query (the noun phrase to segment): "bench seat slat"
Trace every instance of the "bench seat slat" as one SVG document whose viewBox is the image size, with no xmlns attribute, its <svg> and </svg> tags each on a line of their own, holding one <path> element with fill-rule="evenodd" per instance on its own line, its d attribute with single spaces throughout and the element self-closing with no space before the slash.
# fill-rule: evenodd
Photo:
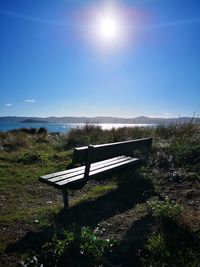
<svg viewBox="0 0 200 267">
<path fill-rule="evenodd" d="M 102 163 L 100 161 L 98 164 L 92 163 L 91 166 L 90 170 L 93 171 L 100 169 L 104 168 L 102 167 L 110 166 L 117 163 L 125 161 L 128 159 L 132 159 L 129 157 L 125 157 L 120 157 L 119 158 L 112 161 L 109 160 L 109 161 L 104 160 Z M 47 179 L 46 182 L 48 184 L 59 182 L 63 180 L 70 179 L 68 178 L 78 177 L 76 176 L 80 175 L 84 174 L 85 170 L 85 167 L 84 169 L 80 171 L 76 171 L 76 168 L 74 168 L 74 173 L 72 173 L 55 177 L 50 179 Z"/>
<path fill-rule="evenodd" d="M 134 164 L 138 164 L 138 163 L 142 162 L 142 160 L 137 158 L 131 158 L 130 160 L 130 158 L 125 161 L 121 162 L 108 166 L 102 168 L 97 170 L 94 170 L 90 172 L 90 177 L 92 178 L 96 178 L 94 177 L 100 175 L 98 174 L 102 174 L 102 175 L 110 171 L 114 171 L 116 169 L 120 168 L 124 166 L 124 167 L 128 165 Z"/>
<path fill-rule="evenodd" d="M 40 177 L 40 181 L 48 180 L 52 180 L 50 179 L 54 178 L 66 175 L 72 175 L 72 176 L 76 175 L 77 172 L 79 172 L 81 173 L 85 171 L 85 166 L 80 166 L 82 167 L 78 167 L 63 171 L 58 172 L 45 175 L 44 175 Z M 122 159 L 126 158 L 126 156 L 118 156 L 120 157 L 115 157 L 111 159 L 106 160 L 99 162 L 91 164 L 91 168 L 94 168 L 105 163 L 105 164 L 109 164 L 111 162 Z"/>
<path fill-rule="evenodd" d="M 68 184 L 76 181 L 80 181 L 84 179 L 84 173 L 70 178 L 69 178 L 53 183 L 50 184 L 58 188 L 62 188 L 62 187 L 67 185 Z"/>
<path fill-rule="evenodd" d="M 109 172 L 109 171 L 113 171 L 124 166 L 124 167 L 128 165 L 135 164 L 142 162 L 142 160 L 137 158 L 132 158 L 128 157 L 126 160 L 113 164 L 111 164 L 107 166 L 102 165 L 102 168 L 100 168 L 93 170 L 90 171 L 88 179 L 92 179 L 99 175 L 99 174 L 103 175 Z M 79 181 L 84 178 L 84 174 L 81 174 L 74 177 L 66 179 L 64 179 L 60 181 L 54 183 L 54 186 L 59 188 L 65 186 L 69 183 L 70 183 L 74 182 L 78 180 Z"/>
<path fill-rule="evenodd" d="M 74 172 L 74 169 L 78 170 L 76 171 L 83 170 L 84 170 L 85 166 L 81 166 L 81 167 L 74 168 L 72 169 L 61 171 L 54 173 L 49 174 L 40 176 L 40 178 L 39 178 L 41 181 L 47 179 L 49 179 L 59 176 L 72 173 Z"/>
<path fill-rule="evenodd" d="M 138 158 L 130 158 L 125 161 L 121 162 L 108 166 L 104 167 L 100 169 L 94 170 L 90 172 L 90 177 L 93 177 L 99 174 L 100 173 L 102 173 L 103 175 L 103 173 L 108 171 L 109 170 L 113 170 L 119 167 L 126 166 L 134 163 L 135 164 L 141 162 L 142 162 L 142 160 Z"/>
<path fill-rule="evenodd" d="M 76 168 L 74 168 L 74 172 L 72 173 L 59 176 L 52 178 L 51 178 L 45 181 L 48 183 L 48 184 L 59 181 L 70 178 L 74 177 L 78 175 L 84 174 L 85 170 L 85 168 L 81 170 L 76 170 Z M 91 164 L 91 166 L 90 170 L 96 170 L 114 164 L 125 161 L 126 160 L 131 158 L 129 157 L 121 157 L 112 161 L 103 161 L 101 164 L 100 162 L 97 164 Z"/>
</svg>

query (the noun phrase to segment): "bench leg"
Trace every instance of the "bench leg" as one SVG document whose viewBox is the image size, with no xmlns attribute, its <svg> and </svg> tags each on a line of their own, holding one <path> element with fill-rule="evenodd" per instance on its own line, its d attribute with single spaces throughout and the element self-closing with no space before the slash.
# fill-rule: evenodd
<svg viewBox="0 0 200 267">
<path fill-rule="evenodd" d="M 64 209 L 67 209 L 69 207 L 68 194 L 67 190 L 62 190 L 63 199 L 64 205 Z"/>
</svg>

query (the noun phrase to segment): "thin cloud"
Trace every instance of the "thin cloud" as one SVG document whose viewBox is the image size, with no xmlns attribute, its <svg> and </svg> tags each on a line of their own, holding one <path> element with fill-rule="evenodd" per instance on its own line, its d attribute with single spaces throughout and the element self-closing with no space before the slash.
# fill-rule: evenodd
<svg viewBox="0 0 200 267">
<path fill-rule="evenodd" d="M 45 24 L 50 24 L 60 26 L 72 26 L 72 27 L 76 25 L 68 23 L 67 23 L 56 21 L 45 19 L 44 19 L 37 17 L 28 16 L 18 13 L 8 11 L 0 9 L 0 13 L 5 15 L 10 16 L 17 18 L 35 22 Z"/>
<path fill-rule="evenodd" d="M 57 21 L 52 20 L 44 19 L 37 17 L 27 16 L 23 14 L 12 12 L 6 10 L 0 9 L 0 13 L 4 15 L 11 16 L 16 18 L 39 23 L 45 24 L 49 24 L 58 26 L 71 27 L 78 27 L 76 28 L 84 27 L 88 27 L 85 25 L 75 24 L 67 22 Z M 140 25 L 132 27 L 129 28 L 132 28 L 147 29 L 156 28 L 169 27 L 179 25 L 190 24 L 195 23 L 199 23 L 200 21 L 200 17 L 197 17 L 193 18 L 188 18 L 180 20 L 174 21 L 169 21 L 161 23 L 154 24 Z"/>
<path fill-rule="evenodd" d="M 139 28 L 145 29 L 157 28 L 168 27 L 180 25 L 184 25 L 189 24 L 196 23 L 200 22 L 200 18 L 198 17 L 194 18 L 191 18 L 182 20 L 167 22 L 160 23 L 156 24 L 143 25 L 136 27 Z"/>
<path fill-rule="evenodd" d="M 6 107 L 9 107 L 13 105 L 10 103 L 5 104 Z"/>
<path fill-rule="evenodd" d="M 25 99 L 24 102 L 29 103 L 34 103 L 37 102 L 33 99 Z"/>
</svg>

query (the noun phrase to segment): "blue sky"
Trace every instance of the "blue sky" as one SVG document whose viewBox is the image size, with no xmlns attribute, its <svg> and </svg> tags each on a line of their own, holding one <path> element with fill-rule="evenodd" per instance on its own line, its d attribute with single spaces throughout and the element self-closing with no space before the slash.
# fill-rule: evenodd
<svg viewBox="0 0 200 267">
<path fill-rule="evenodd" d="M 102 1 L 42 0 L 0 0 L 0 116 L 95 116 L 106 116 L 133 117 L 142 115 L 164 117 L 192 116 L 194 112 L 200 113 L 200 0 L 139 0 L 125 1 L 114 0 Z M 107 44 L 99 39 L 99 30 L 95 25 L 95 16 L 104 12 L 108 7 L 117 11 L 121 19 L 118 23 L 122 35 L 111 44 Z"/>
</svg>

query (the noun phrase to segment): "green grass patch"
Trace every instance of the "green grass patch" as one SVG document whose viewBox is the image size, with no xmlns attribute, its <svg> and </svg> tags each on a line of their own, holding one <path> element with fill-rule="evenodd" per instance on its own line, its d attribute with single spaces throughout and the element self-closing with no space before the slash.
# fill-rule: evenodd
<svg viewBox="0 0 200 267">
<path fill-rule="evenodd" d="M 95 186 L 88 189 L 87 193 L 82 195 L 79 197 L 77 196 L 74 200 L 73 199 L 71 204 L 74 206 L 86 201 L 97 198 L 115 190 L 116 190 L 117 186 L 116 183 L 112 182 L 111 183 L 104 185 L 106 184 L 95 185 Z"/>
<path fill-rule="evenodd" d="M 112 183 L 114 184 L 99 185 L 95 186 L 96 187 L 91 188 L 87 194 L 87 199 L 95 198 L 110 192 L 116 189 L 117 185 L 116 187 L 116 184 Z"/>
<path fill-rule="evenodd" d="M 41 226 L 44 227 L 44 226 L 48 226 L 49 224 L 61 210 L 62 206 L 58 204 L 51 204 L 49 205 L 43 206 L 35 208 L 29 208 L 21 210 L 9 212 L 9 213 L 2 214 L 0 219 L 0 223 L 4 224 L 8 224 L 13 223 L 17 221 L 22 221 L 28 223 L 36 223 Z"/>
</svg>

